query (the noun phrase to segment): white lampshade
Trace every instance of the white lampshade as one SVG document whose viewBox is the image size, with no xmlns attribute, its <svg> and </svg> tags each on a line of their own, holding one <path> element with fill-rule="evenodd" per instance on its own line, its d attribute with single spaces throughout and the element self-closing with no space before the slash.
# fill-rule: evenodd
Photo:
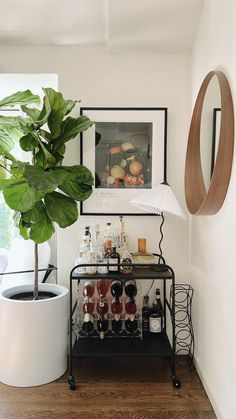
<svg viewBox="0 0 236 419">
<path fill-rule="evenodd" d="M 151 190 L 147 190 L 139 196 L 131 200 L 130 203 L 146 212 L 153 214 L 171 213 L 182 218 L 186 218 L 184 213 L 175 196 L 170 186 L 165 182 L 153 187 Z"/>
</svg>

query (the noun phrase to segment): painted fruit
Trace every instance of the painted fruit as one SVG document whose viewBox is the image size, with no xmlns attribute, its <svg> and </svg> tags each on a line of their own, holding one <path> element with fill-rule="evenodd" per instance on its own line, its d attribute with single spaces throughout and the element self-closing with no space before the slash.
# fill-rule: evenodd
<svg viewBox="0 0 236 419">
<path fill-rule="evenodd" d="M 126 142 L 122 144 L 122 148 L 124 152 L 125 151 L 129 150 L 134 149 L 134 145 L 132 143 Z"/>
<path fill-rule="evenodd" d="M 140 175 L 142 173 L 143 169 L 143 164 L 138 161 L 134 161 L 130 164 L 129 169 L 131 174 L 135 176 Z"/>
<path fill-rule="evenodd" d="M 120 153 L 121 149 L 121 147 L 119 146 L 114 146 L 110 148 L 109 152 L 111 155 L 115 154 Z"/>
<path fill-rule="evenodd" d="M 116 165 L 112 167 L 111 172 L 111 176 L 115 178 L 123 178 L 125 175 L 125 171 L 121 166 L 117 165 Z"/>
</svg>

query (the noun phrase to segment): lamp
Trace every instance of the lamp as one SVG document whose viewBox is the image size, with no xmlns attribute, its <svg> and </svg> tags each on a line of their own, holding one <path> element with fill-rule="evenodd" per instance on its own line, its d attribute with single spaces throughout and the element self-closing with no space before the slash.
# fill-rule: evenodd
<svg viewBox="0 0 236 419">
<path fill-rule="evenodd" d="M 185 215 L 176 198 L 171 188 L 165 179 L 161 184 L 154 186 L 151 190 L 147 190 L 139 196 L 131 200 L 130 203 L 134 206 L 139 208 L 148 213 L 153 214 L 161 215 L 162 219 L 160 226 L 159 254 L 162 256 L 162 248 L 161 246 L 163 238 L 164 213 L 171 213 L 175 215 L 185 219 Z"/>
</svg>

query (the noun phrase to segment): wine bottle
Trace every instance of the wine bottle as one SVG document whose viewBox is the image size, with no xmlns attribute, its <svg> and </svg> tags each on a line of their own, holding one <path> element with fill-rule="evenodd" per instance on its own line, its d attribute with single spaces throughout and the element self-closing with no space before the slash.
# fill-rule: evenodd
<svg viewBox="0 0 236 419">
<path fill-rule="evenodd" d="M 125 287 L 125 294 L 131 299 L 129 300 L 134 300 L 134 299 L 137 294 L 137 288 L 136 281 L 133 279 L 128 280 L 128 278 L 125 282 L 124 289 Z"/>
<path fill-rule="evenodd" d="M 149 300 L 149 296 L 147 295 L 146 294 L 143 298 L 142 316 L 142 329 L 144 333 L 150 332 L 149 331 L 149 319 L 150 313 Z"/>
<path fill-rule="evenodd" d="M 113 280 L 111 283 L 111 292 L 112 296 L 117 300 L 115 301 L 119 301 L 119 298 L 122 296 L 123 292 L 123 282 L 121 280 L 117 279 L 118 280 Z"/>
<path fill-rule="evenodd" d="M 151 333 L 161 333 L 163 330 L 163 309 L 162 304 L 160 298 L 160 288 L 156 289 L 156 300 L 154 304 L 153 302 L 153 306 L 150 314 L 149 321 L 149 329 Z"/>
<path fill-rule="evenodd" d="M 89 280 L 85 282 L 83 288 L 83 293 L 84 297 L 92 298 L 94 294 L 94 290 L 95 286 L 93 281 Z"/>
<path fill-rule="evenodd" d="M 102 318 L 106 317 L 105 316 L 108 312 L 108 304 L 107 302 L 103 300 L 99 300 L 97 304 L 97 311 L 98 315 Z"/>
<path fill-rule="evenodd" d="M 137 307 L 135 301 L 132 299 L 128 299 L 130 300 L 126 301 L 125 306 L 125 310 L 127 314 L 131 317 L 131 316 L 135 316 L 135 315 L 137 311 Z"/>
<path fill-rule="evenodd" d="M 89 300 L 88 296 L 87 298 L 86 296 L 83 303 L 83 310 L 84 314 L 89 313 L 91 316 L 94 312 L 94 302 L 93 300 Z"/>
<path fill-rule="evenodd" d="M 119 269 L 120 257 L 119 253 L 116 251 L 116 247 L 112 247 L 112 251 L 108 256 L 108 272 L 111 273 L 118 273 L 120 269 Z"/>
<path fill-rule="evenodd" d="M 105 279 L 101 279 L 97 281 L 97 288 L 98 294 L 100 299 L 105 297 L 108 291 L 110 284 L 110 280 Z"/>
<path fill-rule="evenodd" d="M 120 333 L 121 333 L 122 329 L 122 321 L 121 319 L 117 320 L 116 319 L 112 319 L 111 326 L 112 328 L 112 332 L 116 335 Z"/>
<path fill-rule="evenodd" d="M 108 319 L 106 318 L 98 317 L 97 322 L 97 329 L 99 333 L 100 339 L 104 339 L 105 333 L 107 332 L 108 328 Z"/>
<path fill-rule="evenodd" d="M 126 314 L 125 323 L 125 327 L 128 333 L 132 335 L 134 333 L 135 333 L 138 327 L 138 324 L 136 319 L 134 318 L 136 317 L 127 316 Z"/>
<path fill-rule="evenodd" d="M 87 335 L 91 334 L 94 329 L 94 320 L 93 316 L 92 316 L 88 313 L 87 312 L 84 316 L 84 319 L 82 324 L 82 328 L 83 332 Z"/>
</svg>

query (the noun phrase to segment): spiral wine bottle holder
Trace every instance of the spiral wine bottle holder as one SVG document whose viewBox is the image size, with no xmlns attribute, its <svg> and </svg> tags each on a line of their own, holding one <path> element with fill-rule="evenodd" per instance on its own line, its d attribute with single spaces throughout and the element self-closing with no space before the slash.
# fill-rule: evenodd
<svg viewBox="0 0 236 419">
<path fill-rule="evenodd" d="M 177 362 L 181 364 L 187 360 L 187 363 L 190 369 L 191 369 L 193 365 L 194 347 L 194 335 L 192 323 L 191 313 L 193 293 L 194 291 L 190 285 L 186 284 L 176 284 L 175 287 L 171 286 L 170 291 L 170 305 L 172 308 L 173 294 L 175 298 L 175 333 L 176 355 L 181 355 L 176 358 Z"/>
</svg>

